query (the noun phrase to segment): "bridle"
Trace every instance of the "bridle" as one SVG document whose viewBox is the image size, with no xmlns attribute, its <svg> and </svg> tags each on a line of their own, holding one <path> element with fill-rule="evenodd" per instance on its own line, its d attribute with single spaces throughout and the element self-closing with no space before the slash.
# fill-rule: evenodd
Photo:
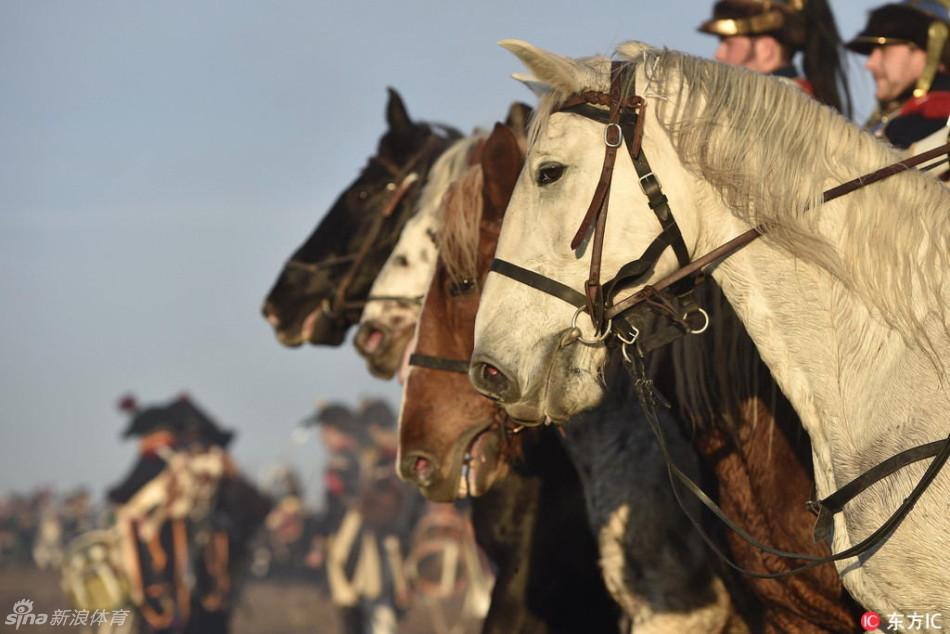
<svg viewBox="0 0 950 634">
<path fill-rule="evenodd" d="M 669 473 L 675 498 L 708 545 L 732 568 L 758 578 L 781 578 L 827 563 L 852 558 L 874 549 L 902 522 L 950 457 L 950 437 L 906 450 L 880 463 L 824 499 L 809 501 L 806 506 L 817 515 L 814 538 L 832 543 L 833 515 L 841 511 L 846 503 L 873 484 L 908 465 L 927 458 L 933 458 L 926 471 L 902 504 L 869 536 L 844 551 L 825 557 L 781 551 L 761 543 L 732 521 L 671 459 L 656 412 L 658 405 L 669 406 L 647 375 L 644 354 L 684 334 L 701 332 L 708 324 L 708 316 L 696 305 L 692 292 L 702 268 L 731 254 L 766 232 L 768 227 L 757 226 L 693 262 L 659 183 L 642 150 L 643 110 L 647 103 L 631 89 L 628 96 L 623 96 L 624 85 L 634 86 L 634 76 L 630 76 L 632 64 L 612 61 L 610 93 L 587 91 L 568 98 L 551 111 L 577 114 L 604 124 L 605 156 L 601 174 L 590 205 L 570 245 L 576 251 L 592 231 L 590 273 L 582 293 L 558 281 L 496 257 L 489 269 L 556 297 L 578 308 L 567 337 L 561 336 L 562 344 L 578 341 L 591 345 L 608 345 L 610 337 L 619 340 L 625 366 L 631 374 L 649 425 L 658 439 Z M 640 186 L 663 229 L 638 258 L 620 268 L 616 276 L 603 284 L 600 279 L 608 197 L 618 148 L 625 144 L 637 173 Z M 780 573 L 765 574 L 747 570 L 731 561 L 694 517 L 687 512 L 676 483 L 693 493 L 718 519 L 752 545 L 771 554 L 808 563 Z M 826 191 L 822 199 L 826 202 L 950 152 L 950 143 Z M 671 247 L 681 267 L 676 272 L 614 303 L 613 297 L 618 286 L 634 284 L 650 274 L 666 249 Z M 642 305 L 658 310 L 675 323 L 658 330 L 653 340 L 645 343 L 632 318 L 632 310 Z M 588 312 L 596 335 L 591 339 L 582 338 L 575 322 L 580 312 Z M 692 315 L 701 315 L 706 321 L 701 327 L 694 327 Z M 673 298 L 661 296 L 664 290 L 671 290 Z"/>
<path fill-rule="evenodd" d="M 292 257 L 284 267 L 304 271 L 313 275 L 335 266 L 346 264 L 347 268 L 333 295 L 323 300 L 320 307 L 321 312 L 331 317 L 339 317 L 350 311 L 361 310 L 368 301 L 391 299 L 419 304 L 422 298 L 386 297 L 376 297 L 361 299 L 348 298 L 355 280 L 373 249 L 388 220 L 393 216 L 413 187 L 421 181 L 433 160 L 444 148 L 446 140 L 451 141 L 457 134 L 449 129 L 447 138 L 434 134 L 430 135 L 420 149 L 402 166 L 384 157 L 374 156 L 370 160 L 384 168 L 391 176 L 385 187 L 388 194 L 363 236 L 358 249 L 353 253 L 327 259 L 319 263 L 307 263 Z"/>
<path fill-rule="evenodd" d="M 658 178 L 642 149 L 644 99 L 636 94 L 623 95 L 624 85 L 634 85 L 631 65 L 614 60 L 611 65 L 611 93 L 588 91 L 570 97 L 552 110 L 552 114 L 561 112 L 576 114 L 605 124 L 604 133 L 605 154 L 600 177 L 590 204 L 571 242 L 571 249 L 578 249 L 590 235 L 591 261 L 583 293 L 552 279 L 498 258 L 491 263 L 491 270 L 559 298 L 577 307 L 571 329 L 577 333 L 576 320 L 580 312 L 588 312 L 594 328 L 594 337 L 586 340 L 575 333 L 574 339 L 589 344 L 597 344 L 614 334 L 625 349 L 639 339 L 640 348 L 649 351 L 685 334 L 702 332 L 708 325 L 708 316 L 695 302 L 692 291 L 693 281 L 687 279 L 675 286 L 676 308 L 668 302 L 654 301 L 654 308 L 659 308 L 674 320 L 676 327 L 660 329 L 648 337 L 641 338 L 635 319 L 615 320 L 623 311 L 614 310 L 613 297 L 619 287 L 635 284 L 649 274 L 667 248 L 671 248 L 681 268 L 690 265 L 689 252 Z M 606 282 L 601 282 L 601 265 L 608 207 L 608 197 L 618 150 L 624 145 L 636 171 L 639 185 L 661 226 L 660 232 L 638 258 L 621 267 L 615 276 Z"/>
</svg>

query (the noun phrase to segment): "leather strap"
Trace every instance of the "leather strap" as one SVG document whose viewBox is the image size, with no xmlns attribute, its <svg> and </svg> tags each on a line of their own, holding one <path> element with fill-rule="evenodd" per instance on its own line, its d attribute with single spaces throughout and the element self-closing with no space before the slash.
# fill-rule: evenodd
<svg viewBox="0 0 950 634">
<path fill-rule="evenodd" d="M 410 354 L 409 366 L 422 367 L 437 370 L 447 371 L 464 374 L 468 374 L 470 363 L 469 359 L 463 360 L 459 360 L 417 353 Z"/>
<path fill-rule="evenodd" d="M 586 298 L 583 294 L 564 284 L 535 272 L 503 260 L 496 258 L 491 263 L 489 270 L 500 274 L 542 291 L 578 308 L 586 306 Z"/>
<path fill-rule="evenodd" d="M 833 530 L 832 516 L 842 510 L 845 504 L 875 483 L 908 465 L 927 458 L 935 457 L 935 463 L 944 463 L 950 451 L 950 438 L 932 442 L 903 451 L 889 458 L 867 471 L 822 500 L 808 502 L 809 509 L 817 514 L 814 537 L 816 542 L 822 540 L 830 543 Z M 937 475 L 938 470 L 928 470 L 918 485 L 928 485 Z"/>
<path fill-rule="evenodd" d="M 605 318 L 609 320 L 685 278 L 696 273 L 711 263 L 728 256 L 755 239 L 767 232 L 767 227 L 760 225 L 750 229 L 667 276 L 614 304 L 606 310 Z M 950 152 L 950 144 L 946 144 L 884 167 L 825 191 L 823 195 L 823 202 L 828 202 L 865 186 L 908 170 L 928 161 L 939 157 Z"/>
<path fill-rule="evenodd" d="M 725 513 L 702 489 L 677 467 L 670 454 L 655 410 L 658 404 L 668 407 L 669 403 L 659 393 L 643 369 L 642 357 L 626 358 L 624 363 L 634 380 L 638 395 L 649 425 L 657 439 L 666 464 L 675 498 L 704 541 L 728 565 L 739 572 L 759 578 L 776 579 L 796 574 L 823 564 L 858 556 L 878 546 L 905 518 L 950 457 L 950 438 L 905 451 L 871 469 L 869 478 L 860 477 L 861 485 L 849 485 L 820 501 L 809 503 L 810 507 L 827 508 L 827 523 L 832 515 L 831 507 L 837 504 L 843 505 L 871 484 L 902 467 L 932 455 L 936 455 L 925 473 L 909 495 L 888 519 L 868 537 L 844 551 L 825 557 L 788 552 L 773 548 L 759 541 L 730 519 Z M 785 558 L 810 562 L 796 568 L 779 573 L 761 573 L 746 569 L 734 563 L 709 535 L 699 520 L 688 513 L 678 490 L 677 483 L 694 495 L 725 525 L 747 542 L 765 552 Z M 940 450 L 933 454 L 935 448 Z"/>
</svg>

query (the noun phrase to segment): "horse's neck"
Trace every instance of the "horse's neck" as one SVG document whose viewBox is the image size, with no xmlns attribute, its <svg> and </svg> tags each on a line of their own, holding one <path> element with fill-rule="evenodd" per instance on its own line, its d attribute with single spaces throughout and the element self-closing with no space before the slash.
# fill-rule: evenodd
<svg viewBox="0 0 950 634">
<path fill-rule="evenodd" d="M 849 291 L 825 272 L 759 239 L 721 263 L 714 274 L 779 385 L 795 408 L 812 438 L 816 458 L 830 468 L 831 447 L 836 453 L 844 446 L 858 451 L 875 438 L 882 400 L 893 397 L 901 379 L 895 378 L 895 369 L 906 361 L 908 350 L 903 341 Z"/>
</svg>

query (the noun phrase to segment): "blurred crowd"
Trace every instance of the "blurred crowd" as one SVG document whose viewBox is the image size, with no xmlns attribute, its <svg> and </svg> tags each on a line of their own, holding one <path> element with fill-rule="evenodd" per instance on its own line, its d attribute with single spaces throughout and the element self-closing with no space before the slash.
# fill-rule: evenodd
<svg viewBox="0 0 950 634">
<path fill-rule="evenodd" d="M 80 534 L 99 526 L 103 522 L 101 506 L 96 506 L 89 491 L 83 487 L 59 496 L 49 488 L 42 488 L 30 493 L 8 493 L 0 495 L 0 567 L 32 563 L 41 568 L 60 567 L 65 553 L 64 545 Z"/>
<path fill-rule="evenodd" d="M 141 408 L 132 396 L 121 399 L 118 407 L 129 417 L 122 436 L 138 441 L 132 468 L 98 499 L 86 488 L 59 495 L 48 489 L 0 498 L 0 568 L 29 565 L 61 571 L 63 588 L 75 610 L 96 614 L 129 610 L 140 632 L 228 632 L 232 607 L 240 601 L 240 587 L 248 580 L 294 580 L 310 584 L 336 606 L 345 632 L 396 632 L 400 618 L 415 600 L 435 609 L 441 599 L 459 599 L 464 605 L 462 618 L 479 619 L 487 608 L 492 580 L 490 567 L 476 546 L 465 506 L 432 504 L 395 476 L 396 416 L 383 400 L 365 400 L 353 408 L 340 403 L 320 403 L 300 426 L 316 430 L 326 454 L 321 503 L 308 506 L 302 480 L 292 468 L 280 464 L 263 484 L 246 480 L 227 451 L 235 432 L 222 428 L 186 394 L 162 404 Z M 440 613 L 434 631 L 450 631 L 447 614 Z"/>
</svg>

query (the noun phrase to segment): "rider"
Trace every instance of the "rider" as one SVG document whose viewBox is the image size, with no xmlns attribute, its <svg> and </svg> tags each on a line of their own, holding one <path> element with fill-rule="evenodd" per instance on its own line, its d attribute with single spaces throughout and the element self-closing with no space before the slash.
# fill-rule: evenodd
<svg viewBox="0 0 950 634">
<path fill-rule="evenodd" d="M 127 478 L 108 492 L 124 547 L 123 557 L 131 585 L 133 601 L 151 632 L 222 634 L 229 630 L 230 597 L 233 587 L 232 570 L 245 554 L 246 543 L 269 509 L 269 501 L 241 478 L 225 450 L 234 433 L 221 428 L 185 395 L 163 405 L 140 409 L 130 396 L 120 401 L 120 408 L 132 418 L 123 436 L 139 436 L 140 458 Z"/>
<path fill-rule="evenodd" d="M 366 402 L 355 412 L 340 404 L 318 404 L 318 411 L 303 423 L 320 425 L 322 439 L 331 459 L 326 475 L 327 493 L 327 522 L 326 571 L 333 601 L 340 610 L 345 632 L 355 634 L 395 634 L 401 606 L 409 599 L 403 565 L 402 522 L 407 486 L 396 478 L 391 441 L 395 418 L 390 408 L 374 402 Z"/>
<path fill-rule="evenodd" d="M 877 106 L 866 127 L 876 135 L 886 139 L 895 147 L 903 149 L 946 128 L 950 112 L 950 0 L 906 0 L 900 3 L 886 4 L 870 12 L 866 27 L 846 45 L 848 49 L 869 57 L 865 67 L 872 73 L 876 87 Z M 944 130 L 942 143 L 946 142 L 948 134 Z"/>
<path fill-rule="evenodd" d="M 175 419 L 167 415 L 165 407 L 140 408 L 132 397 L 127 396 L 120 401 L 118 408 L 132 418 L 122 437 L 139 437 L 139 453 L 137 462 L 123 481 L 107 491 L 107 497 L 114 506 L 117 526 L 122 538 L 124 566 L 131 585 L 132 600 L 150 632 L 180 632 L 189 615 L 189 601 L 181 602 L 175 588 L 177 580 L 183 578 L 183 571 L 175 564 L 181 559 L 174 554 L 180 550 L 181 539 L 175 540 L 176 525 L 164 510 L 168 497 L 165 483 L 171 458 L 180 449 L 181 427 Z"/>
<path fill-rule="evenodd" d="M 701 32 L 718 36 L 721 40 L 714 57 L 717 61 L 780 77 L 793 82 L 821 102 L 831 106 L 849 116 L 851 109 L 851 99 L 842 59 L 841 40 L 831 11 L 826 0 L 722 0 L 714 5 L 712 18 L 702 23 L 697 29 Z M 800 76 L 793 62 L 794 55 L 800 50 L 805 78 Z"/>
</svg>

